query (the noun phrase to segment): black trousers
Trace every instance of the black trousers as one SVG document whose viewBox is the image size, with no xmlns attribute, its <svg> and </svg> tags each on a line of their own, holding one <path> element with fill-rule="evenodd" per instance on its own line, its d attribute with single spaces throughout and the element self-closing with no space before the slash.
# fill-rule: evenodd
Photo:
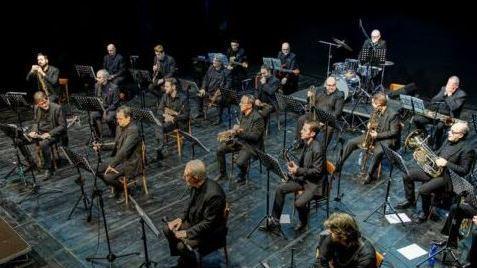
<svg viewBox="0 0 477 268">
<path fill-rule="evenodd" d="M 102 137 L 102 130 L 101 132 L 102 127 L 101 125 L 102 121 L 106 122 L 108 126 L 111 136 L 115 137 L 116 123 L 115 119 L 116 115 L 116 111 L 109 111 L 104 114 L 104 116 L 101 112 L 97 112 L 95 111 L 90 113 L 91 120 L 91 124 L 93 125 L 95 133 L 98 137 Z"/>
<path fill-rule="evenodd" d="M 119 166 L 113 167 L 120 173 L 117 173 L 111 172 L 105 175 L 104 173 L 108 166 L 108 164 L 104 163 L 105 164 L 101 164 L 98 170 L 98 177 L 103 180 L 105 184 L 114 188 L 114 193 L 118 194 L 123 191 L 123 186 L 121 182 L 118 180 L 123 176 L 125 176 L 124 167 L 122 164 L 117 165 Z"/>
<path fill-rule="evenodd" d="M 200 245 L 200 240 L 192 240 L 186 239 L 184 244 L 184 241 L 176 238 L 173 231 L 169 229 L 168 225 L 166 223 L 163 228 L 163 232 L 168 242 L 171 256 L 181 256 L 182 260 L 180 262 L 180 267 L 196 267 L 197 261 L 196 253 L 188 248 L 185 243 L 190 246 L 193 250 L 197 249 Z M 187 222 L 183 222 L 179 230 L 184 230 L 190 227 L 190 226 Z"/>
<path fill-rule="evenodd" d="M 460 226 L 464 218 L 471 218 L 475 215 L 477 215 L 477 208 L 475 208 L 466 203 L 462 203 L 457 206 L 457 204 L 452 205 L 450 209 L 449 214 L 447 218 L 444 226 L 440 233 L 445 235 L 449 235 L 451 241 L 457 243 L 458 239 L 458 235 Z"/>
<path fill-rule="evenodd" d="M 373 156 L 370 162 L 368 170 L 368 175 L 374 175 L 375 172 L 384 155 L 384 153 L 380 144 L 388 147 L 392 147 L 392 140 L 382 140 L 376 142 L 374 147 L 372 151 L 373 152 Z M 363 143 L 364 135 L 361 135 L 350 140 L 345 144 L 341 158 L 341 166 L 344 163 L 353 151 L 359 148 L 359 144 Z"/>
<path fill-rule="evenodd" d="M 303 193 L 299 195 L 294 204 L 298 212 L 300 221 L 301 223 L 306 224 L 308 221 L 308 211 L 309 209 L 307 205 L 310 200 L 312 200 L 315 195 L 321 193 L 318 191 L 322 188 L 317 184 L 315 184 L 305 180 L 306 181 L 298 181 L 300 182 L 291 181 L 278 185 L 276 190 L 274 203 L 273 207 L 272 216 L 277 219 L 280 219 L 283 209 L 286 194 L 290 193 L 294 193 L 303 190 Z"/>
<path fill-rule="evenodd" d="M 467 258 L 471 265 L 470 267 L 477 267 L 477 232 L 474 232 L 472 236 L 472 243 Z"/>
<path fill-rule="evenodd" d="M 216 154 L 220 172 L 221 175 L 226 175 L 226 162 L 225 155 L 229 153 L 238 152 L 238 155 L 236 163 L 240 170 L 240 174 L 238 175 L 242 178 L 245 178 L 248 166 L 249 159 L 254 155 L 248 148 L 246 148 L 241 144 L 235 141 L 231 141 L 230 143 L 220 143 L 217 150 Z"/>
<path fill-rule="evenodd" d="M 415 181 L 424 182 L 419 189 L 419 194 L 422 198 L 422 209 L 425 214 L 429 214 L 430 210 L 431 200 L 431 193 L 435 193 L 444 192 L 446 189 L 448 184 L 447 180 L 443 177 L 439 177 L 433 178 L 420 169 L 414 169 L 409 172 L 409 174 L 403 177 L 404 188 L 405 192 L 406 198 L 409 202 L 415 202 Z"/>
</svg>

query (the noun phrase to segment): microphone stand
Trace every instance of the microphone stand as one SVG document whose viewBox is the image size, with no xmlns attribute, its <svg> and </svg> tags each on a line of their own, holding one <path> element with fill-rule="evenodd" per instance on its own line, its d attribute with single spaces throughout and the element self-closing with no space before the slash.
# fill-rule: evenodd
<svg viewBox="0 0 477 268">
<path fill-rule="evenodd" d="M 323 44 L 328 45 L 328 53 L 327 68 L 326 77 L 329 77 L 331 73 L 330 68 L 330 62 L 332 57 L 331 50 L 333 46 L 336 47 L 341 47 L 341 46 L 330 42 L 322 41 L 320 39 L 319 43 Z"/>
</svg>

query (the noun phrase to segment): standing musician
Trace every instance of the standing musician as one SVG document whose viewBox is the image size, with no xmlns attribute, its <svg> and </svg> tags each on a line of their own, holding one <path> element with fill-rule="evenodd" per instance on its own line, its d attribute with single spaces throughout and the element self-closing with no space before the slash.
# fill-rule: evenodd
<svg viewBox="0 0 477 268">
<path fill-rule="evenodd" d="M 53 66 L 49 65 L 48 56 L 39 52 L 37 55 L 37 65 L 32 65 L 30 72 L 27 74 L 26 81 L 37 83 L 37 89 L 44 92 L 49 98 L 52 102 L 57 102 L 59 94 L 59 69 Z"/>
<path fill-rule="evenodd" d="M 103 61 L 103 69 L 106 69 L 110 75 L 108 79 L 114 84 L 119 85 L 123 82 L 125 78 L 126 68 L 124 59 L 122 55 L 118 53 L 115 44 L 107 44 L 107 52 L 108 54 L 104 56 Z"/>
<path fill-rule="evenodd" d="M 380 31 L 375 28 L 371 33 L 371 39 L 365 40 L 362 46 L 359 57 L 361 65 L 366 65 L 368 69 L 365 70 L 365 73 L 361 73 L 362 75 L 367 76 L 370 82 L 374 83 L 374 86 L 378 84 L 380 80 L 380 76 L 378 75 L 381 70 L 381 64 L 384 62 L 380 62 L 379 53 L 383 53 L 382 51 L 387 49 L 386 41 L 382 39 Z M 364 51 L 368 51 L 369 54 L 366 56 Z"/>
<path fill-rule="evenodd" d="M 163 160 L 164 134 L 165 131 L 170 131 L 177 128 L 184 130 L 188 128 L 187 127 L 189 116 L 189 103 L 187 97 L 178 90 L 178 81 L 174 78 L 165 78 L 164 89 L 165 87 L 165 92 L 160 101 L 158 107 L 158 114 L 161 125 L 156 130 L 156 137 L 158 141 L 157 160 Z"/>
<path fill-rule="evenodd" d="M 315 91 L 308 91 L 307 95 L 308 99 L 309 105 L 311 109 L 303 115 L 299 117 L 297 122 L 296 141 L 295 143 L 299 149 L 303 146 L 303 142 L 300 138 L 300 131 L 302 128 L 305 121 L 315 120 L 313 113 L 313 108 L 316 108 L 332 114 L 337 120 L 342 112 L 344 104 L 344 93 L 338 90 L 337 91 L 336 79 L 331 76 L 326 79 L 324 87 L 320 87 Z M 333 128 L 329 126 L 326 131 L 327 139 L 326 149 L 330 142 L 333 132 Z"/>
<path fill-rule="evenodd" d="M 160 99 L 162 95 L 163 91 L 162 87 L 163 87 L 166 78 L 173 77 L 176 70 L 176 63 L 174 58 L 166 54 L 162 45 L 159 44 L 154 47 L 154 54 L 155 52 L 153 68 L 152 66 L 153 74 L 152 81 L 148 88 L 150 92 Z"/>
<path fill-rule="evenodd" d="M 377 267 L 376 262 L 376 251 L 373 245 L 366 239 L 362 236 L 356 221 L 353 217 L 345 213 L 333 213 L 324 223 L 325 230 L 320 235 L 320 240 L 317 248 L 316 261 L 313 268 L 327 268 L 331 267 L 340 268 L 373 268 Z"/>
<path fill-rule="evenodd" d="M 364 52 L 363 51 L 363 49 L 369 49 L 373 47 L 377 49 L 385 49 L 387 48 L 386 43 L 386 41 L 381 38 L 381 34 L 379 30 L 378 29 L 374 29 L 371 33 L 371 39 L 368 39 L 364 42 L 360 53 Z"/>
<path fill-rule="evenodd" d="M 195 250 L 204 255 L 225 243 L 227 231 L 226 226 L 226 197 L 224 192 L 220 185 L 216 182 L 207 178 L 206 167 L 204 163 L 200 160 L 192 160 L 187 163 L 185 168 L 183 177 L 186 183 L 192 190 L 183 214 L 181 217 L 167 223 L 163 228 L 163 232 L 168 242 L 171 256 L 180 256 L 177 267 L 186 268 L 193 267 L 197 267 L 197 260 Z"/>
<path fill-rule="evenodd" d="M 222 132 L 218 135 L 219 144 L 216 155 L 219 166 L 220 173 L 214 180 L 227 179 L 226 170 L 226 164 L 225 155 L 234 152 L 239 152 L 236 162 L 240 170 L 236 183 L 241 184 L 245 183 L 245 178 L 248 166 L 248 162 L 252 155 L 253 148 L 261 148 L 263 141 L 263 134 L 265 130 L 265 126 L 263 118 L 258 112 L 253 109 L 253 105 L 255 101 L 253 96 L 245 95 L 241 97 L 240 108 L 242 114 L 239 125 L 234 125 L 233 129 Z"/>
<path fill-rule="evenodd" d="M 431 109 L 441 114 L 449 116 L 451 118 L 459 118 L 468 94 L 459 87 L 460 79 L 456 76 L 451 76 L 448 80 L 446 85 L 441 88 L 438 94 L 433 97 L 430 104 Z M 414 122 L 415 126 L 427 135 L 426 124 L 434 124 L 436 128 L 434 133 L 436 140 L 432 140 L 437 148 L 442 142 L 443 136 L 446 123 L 439 120 L 434 120 L 431 114 L 430 117 L 419 116 L 414 117 Z"/>
<path fill-rule="evenodd" d="M 139 171 L 141 163 L 141 141 L 138 128 L 132 120 L 131 109 L 127 106 L 120 106 L 117 111 L 116 118 L 118 125 L 115 138 L 111 156 L 112 158 L 109 163 L 101 165 L 97 176 L 102 179 L 106 185 L 114 187 L 114 197 L 118 199 L 117 204 L 122 203 L 125 199 L 124 195 L 119 195 L 123 190 L 123 184 L 118 180 L 124 176 L 131 178 L 137 175 Z M 95 143 L 93 145 L 93 149 L 97 151 L 102 147 L 110 147 L 108 146 Z"/>
<path fill-rule="evenodd" d="M 279 78 L 281 82 L 283 94 L 290 94 L 298 90 L 298 80 L 300 72 L 297 62 L 295 53 L 290 52 L 290 44 L 286 42 L 282 44 L 281 50 L 278 54 L 277 58 L 281 60 L 281 68 L 287 71 L 281 71 L 277 73 L 277 78 Z"/>
<path fill-rule="evenodd" d="M 291 193 L 295 193 L 299 191 L 303 191 L 294 203 L 299 215 L 300 223 L 295 227 L 295 231 L 302 231 L 307 227 L 309 210 L 307 203 L 316 195 L 322 194 L 322 186 L 324 162 L 324 156 L 325 152 L 319 142 L 314 139 L 316 135 L 319 127 L 317 122 L 311 121 L 307 121 L 303 126 L 301 133 L 301 139 L 306 143 L 297 164 L 293 161 L 288 162 L 288 170 L 292 178 L 286 182 L 279 185 L 276 190 L 271 222 L 268 223 L 268 228 L 275 229 L 279 229 L 280 225 L 279 220 L 281 216 L 285 200 L 286 194 Z M 267 223 L 260 228 L 264 231 L 267 227 Z"/>
<path fill-rule="evenodd" d="M 107 70 L 101 68 L 97 73 L 94 96 L 101 99 L 105 110 L 104 113 L 97 111 L 91 112 L 91 123 L 94 129 L 96 137 L 101 138 L 102 136 L 102 127 L 101 123 L 106 122 L 108 126 L 111 136 L 114 137 L 116 128 L 115 119 L 116 111 L 120 104 L 118 86 L 112 82 L 109 78 L 110 76 Z"/>
<path fill-rule="evenodd" d="M 372 102 L 373 110 L 365 133 L 348 141 L 344 146 L 343 152 L 336 167 L 336 172 L 340 172 L 345 161 L 354 150 L 361 148 L 365 150 L 365 155 L 368 156 L 372 153 L 374 157 L 371 161 L 369 169 L 366 171 L 364 167 L 367 163 L 367 157 L 363 158 L 361 168 L 363 183 L 367 184 L 376 179 L 375 173 L 384 153 L 380 144 L 392 148 L 399 145 L 401 126 L 399 115 L 388 107 L 385 93 L 379 92 L 372 97 Z"/>
<path fill-rule="evenodd" d="M 239 40 L 233 40 L 230 42 L 230 46 L 225 53 L 229 60 L 229 64 L 227 67 L 228 70 L 230 70 L 231 82 L 231 87 L 237 91 L 241 89 L 241 82 L 246 78 L 247 74 L 248 63 L 247 60 L 247 56 L 244 49 L 240 47 Z"/>
<path fill-rule="evenodd" d="M 34 94 L 34 100 L 35 104 L 34 111 L 34 119 L 29 136 L 37 141 L 42 153 L 44 163 L 43 168 L 46 169 L 44 180 L 50 179 L 54 174 L 54 167 L 51 158 L 51 147 L 60 142 L 65 146 L 66 146 L 68 142 L 66 117 L 65 119 L 61 106 L 55 103 L 51 102 L 43 91 L 39 91 Z"/>
<path fill-rule="evenodd" d="M 277 100 L 275 94 L 278 90 L 280 85 L 280 81 L 276 77 L 272 75 L 269 67 L 265 65 L 262 65 L 259 73 L 258 82 L 256 86 L 257 90 L 255 92 L 255 106 L 259 108 L 261 116 L 266 119 L 275 108 L 275 111 L 278 107 Z"/>
<path fill-rule="evenodd" d="M 448 133 L 447 139 L 439 149 L 435 153 L 437 158 L 433 160 L 436 166 L 444 168 L 443 172 L 434 178 L 421 169 L 414 169 L 409 172 L 409 175 L 404 176 L 403 179 L 406 200 L 396 205 L 397 209 L 404 209 L 415 205 L 416 200 L 414 190 L 416 181 L 424 182 L 419 189 L 419 194 L 422 198 L 422 211 L 415 220 L 419 223 L 426 221 L 430 212 L 431 200 L 431 193 L 437 193 L 439 192 L 452 194 L 452 185 L 447 169 L 451 169 L 460 176 L 465 176 L 471 171 L 471 167 L 474 160 L 474 152 L 470 145 L 466 140 L 469 129 L 467 122 L 459 122 L 453 124 Z"/>
<path fill-rule="evenodd" d="M 219 116 L 217 124 L 222 124 L 222 115 L 224 107 L 221 95 L 221 90 L 230 88 L 231 81 L 230 80 L 230 72 L 223 65 L 221 57 L 217 56 L 213 60 L 212 64 L 209 68 L 204 77 L 202 83 L 201 88 L 198 93 L 198 117 L 204 117 L 204 105 L 218 105 L 219 109 Z"/>
</svg>

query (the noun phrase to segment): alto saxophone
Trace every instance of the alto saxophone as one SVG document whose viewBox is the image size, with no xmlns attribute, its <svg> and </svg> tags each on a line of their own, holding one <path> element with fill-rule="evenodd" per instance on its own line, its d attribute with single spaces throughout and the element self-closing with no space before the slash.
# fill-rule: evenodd
<svg viewBox="0 0 477 268">
<path fill-rule="evenodd" d="M 40 90 L 44 92 L 47 95 L 45 96 L 50 96 L 50 93 L 49 92 L 45 81 L 41 74 L 37 71 L 36 70 L 36 75 L 39 83 L 40 85 Z"/>
</svg>

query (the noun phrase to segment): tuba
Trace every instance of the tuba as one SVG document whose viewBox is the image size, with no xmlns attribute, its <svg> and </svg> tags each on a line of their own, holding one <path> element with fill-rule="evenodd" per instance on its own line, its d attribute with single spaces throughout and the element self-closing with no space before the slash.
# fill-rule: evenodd
<svg viewBox="0 0 477 268">
<path fill-rule="evenodd" d="M 425 142 L 425 139 L 422 138 L 420 130 L 415 130 L 408 135 L 405 140 L 405 147 L 414 150 L 413 157 L 416 161 L 423 171 L 432 177 L 437 177 L 441 175 L 443 171 L 443 167 L 436 166 L 436 160 L 438 157 Z"/>
</svg>

